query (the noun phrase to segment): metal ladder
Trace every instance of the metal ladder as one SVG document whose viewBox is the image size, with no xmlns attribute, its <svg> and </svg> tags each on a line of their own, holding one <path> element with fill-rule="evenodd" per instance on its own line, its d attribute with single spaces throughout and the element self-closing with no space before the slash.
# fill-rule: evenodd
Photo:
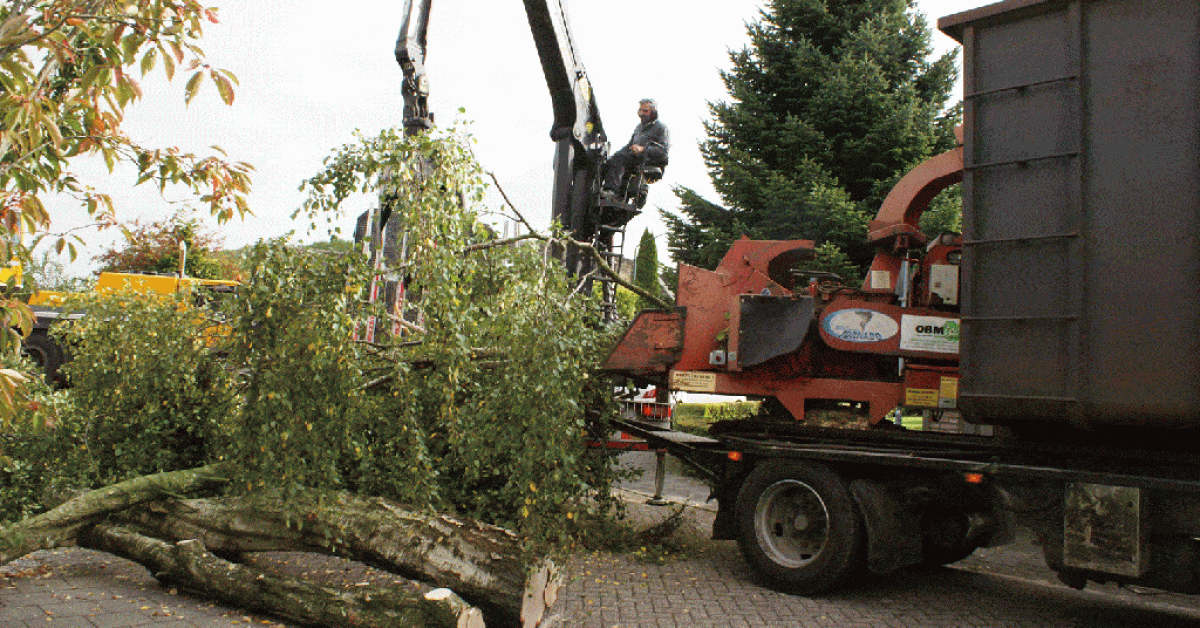
<svg viewBox="0 0 1200 628">
<path fill-rule="evenodd" d="M 603 260 L 616 274 L 620 275 L 623 263 L 623 248 L 625 236 L 625 223 L 618 226 L 602 224 L 598 227 L 596 239 L 593 244 Z M 607 275 L 598 275 L 593 279 L 600 283 L 602 299 L 601 307 L 602 319 L 604 323 L 614 323 L 619 319 L 616 305 L 617 283 Z"/>
</svg>

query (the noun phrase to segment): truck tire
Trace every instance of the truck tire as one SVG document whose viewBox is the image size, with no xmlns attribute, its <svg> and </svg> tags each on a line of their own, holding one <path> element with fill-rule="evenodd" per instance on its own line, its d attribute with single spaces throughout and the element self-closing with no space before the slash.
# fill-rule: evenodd
<svg viewBox="0 0 1200 628">
<path fill-rule="evenodd" d="M 735 510 L 737 519 L 739 547 L 746 561 L 769 586 L 792 593 L 817 594 L 836 588 L 865 566 L 865 528 L 845 480 L 829 468 L 821 465 L 788 461 L 765 461 L 751 472 L 738 494 Z"/>
<path fill-rule="evenodd" d="M 930 511 L 922 517 L 922 527 L 923 559 L 921 566 L 927 568 L 941 567 L 963 560 L 972 554 L 979 546 L 969 537 L 970 521 L 966 513 L 947 511 Z"/>
<path fill-rule="evenodd" d="M 58 371 L 65 361 L 64 353 L 60 346 L 47 334 L 39 332 L 34 332 L 24 339 L 22 346 L 22 353 L 27 357 L 38 367 L 42 370 L 47 381 L 52 384 L 60 384 L 61 376 Z"/>
</svg>

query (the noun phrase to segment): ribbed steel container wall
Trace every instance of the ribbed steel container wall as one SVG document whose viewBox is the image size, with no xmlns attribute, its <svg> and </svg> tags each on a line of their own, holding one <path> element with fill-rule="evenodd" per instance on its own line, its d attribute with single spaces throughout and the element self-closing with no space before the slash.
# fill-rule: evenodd
<svg viewBox="0 0 1200 628">
<path fill-rule="evenodd" d="M 1195 0 L 1012 0 L 940 19 L 939 28 L 964 44 L 964 176 L 961 369 L 960 408 L 971 421 L 995 424 L 1067 422 L 1077 427 L 1116 426 L 1200 427 L 1200 3 Z"/>
</svg>

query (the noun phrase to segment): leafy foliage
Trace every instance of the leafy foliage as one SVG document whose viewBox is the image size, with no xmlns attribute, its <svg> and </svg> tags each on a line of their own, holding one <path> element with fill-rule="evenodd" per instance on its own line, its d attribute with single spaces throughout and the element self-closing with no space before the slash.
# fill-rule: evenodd
<svg viewBox="0 0 1200 628">
<path fill-rule="evenodd" d="M 594 304 L 575 293 L 562 268 L 541 246 L 488 246 L 489 231 L 480 224 L 476 211 L 484 192 L 481 174 L 470 155 L 467 139 L 452 131 L 444 135 L 407 138 L 393 130 L 342 148 L 305 187 L 311 191 L 305 207 L 314 224 L 351 192 L 379 192 L 395 201 L 393 219 L 408 229 L 407 265 L 395 270 L 406 279 L 414 298 L 409 301 L 413 332 L 378 348 L 377 358 L 389 369 L 376 380 L 373 412 L 385 418 L 354 430 L 356 476 L 352 480 L 359 489 L 412 503 L 451 508 L 471 516 L 523 529 L 536 538 L 561 540 L 577 517 L 588 508 L 585 496 L 600 496 L 611 477 L 607 465 L 585 448 L 585 432 L 592 420 L 588 408 L 603 408 L 612 394 L 593 372 L 609 335 L 596 325 Z"/>
<path fill-rule="evenodd" d="M 347 278 L 357 267 L 349 259 L 321 257 L 273 243 L 256 247 L 255 281 L 245 285 L 240 295 L 194 307 L 190 295 L 158 295 L 132 291 L 81 295 L 66 306 L 88 314 L 62 332 L 64 344 L 72 348 L 73 360 L 64 367 L 73 387 L 58 394 L 70 402 L 52 419 L 38 420 L 35 413 L 16 425 L 10 449 L 0 445 L 0 456 L 11 471 L 12 486 L 6 488 L 0 474 L 0 502 L 9 498 L 9 516 L 40 502 L 44 487 L 93 488 L 151 472 L 192 468 L 217 461 L 236 461 L 242 470 L 239 478 L 279 484 L 340 486 L 336 480 L 311 471 L 325 460 L 338 460 L 349 440 L 330 443 L 317 437 L 330 432 L 341 435 L 363 422 L 345 422 L 361 395 L 361 363 L 351 346 Z M 28 491 L 16 490 L 21 482 L 32 486 Z"/>
<path fill-rule="evenodd" d="M 111 172 L 120 161 L 136 167 L 139 183 L 150 182 L 158 186 L 181 185 L 195 193 L 221 221 L 246 212 L 250 165 L 226 161 L 220 150 L 206 157 L 171 148 L 142 147 L 121 130 L 125 108 L 144 94 L 134 74 L 146 75 L 160 66 L 169 78 L 178 71 L 189 72 L 186 97 L 190 101 L 205 80 L 213 81 L 223 102 L 233 103 L 235 78 L 231 73 L 209 66 L 197 44 L 204 22 L 217 22 L 217 13 L 193 0 L 148 0 L 136 3 L 71 0 L 17 0 L 0 5 L 0 169 L 0 258 L 30 260 L 30 251 L 51 229 L 51 219 L 41 200 L 49 194 L 74 195 L 93 217 L 103 222 L 115 222 L 111 198 L 75 176 L 68 167 L 72 160 L 89 155 L 102 159 Z M 28 330 L 29 309 L 15 299 L 0 300 L 0 314 L 6 329 Z M 18 333 L 0 335 L 0 351 L 14 352 L 19 344 Z M 74 243 L 59 235 L 54 248 L 74 254 Z M 32 243 L 21 241 L 20 233 L 33 235 Z"/>
<path fill-rule="evenodd" d="M 168 274 L 178 272 L 180 260 L 180 243 L 186 246 L 185 275 L 202 279 L 233 279 L 239 272 L 231 258 L 214 255 L 221 245 L 218 236 L 206 228 L 202 222 L 194 216 L 183 213 L 177 213 L 167 218 L 144 224 L 139 220 L 121 225 L 124 238 L 124 245 L 115 245 L 94 257 L 101 265 L 100 271 Z"/>
<path fill-rule="evenodd" d="M 362 391 L 366 354 L 352 339 L 358 304 L 353 295 L 367 280 L 362 259 L 329 256 L 275 242 L 257 244 L 250 253 L 249 277 L 230 306 L 228 323 L 234 332 L 224 348 L 230 365 L 239 372 L 240 415 L 231 427 L 233 438 L 227 457 L 239 461 L 244 481 L 250 484 L 269 484 L 293 491 L 305 487 L 345 488 L 344 465 L 364 431 L 373 430 L 372 423 L 385 420 Z"/>
<path fill-rule="evenodd" d="M 757 239 L 805 238 L 833 245 L 860 265 L 869 255 L 863 244 L 866 224 L 898 177 L 927 157 L 951 148 L 959 110 L 943 111 L 955 74 L 954 52 L 930 63 L 930 34 L 922 16 L 912 13 L 912 3 L 905 0 L 770 0 L 762 12 L 762 21 L 749 25 L 750 46 L 730 54 L 733 68 L 722 75 L 732 101 L 709 103 L 712 117 L 702 149 L 715 186 L 728 208 L 713 204 L 685 187 L 675 190 L 681 202 L 680 215 L 663 212 L 668 226 L 669 249 L 676 260 L 713 269 L 732 241 L 744 234 Z"/>
<path fill-rule="evenodd" d="M 617 286 L 615 297 L 615 306 L 619 319 L 623 321 L 632 321 L 640 309 L 643 308 L 642 302 L 643 298 L 622 286 Z"/>
<path fill-rule="evenodd" d="M 827 242 L 816 246 L 815 259 L 805 264 L 805 270 L 831 273 L 840 277 L 842 285 L 854 285 L 861 284 L 864 276 L 862 269 L 851 260 L 848 255 L 832 243 Z"/>
<path fill-rule="evenodd" d="M 39 290 L 65 292 L 73 292 L 85 289 L 89 281 L 82 277 L 68 275 L 66 267 L 59 256 L 55 255 L 52 251 L 47 250 L 42 252 L 23 265 L 23 288 L 31 293 Z"/>
<path fill-rule="evenodd" d="M 0 524 L 40 512 L 46 508 L 45 503 L 54 501 L 54 496 L 66 492 L 72 484 L 71 471 L 86 466 L 86 449 L 83 438 L 86 433 L 86 427 L 67 392 L 53 389 L 40 377 L 35 376 L 37 369 L 24 358 L 8 354 L 0 357 L 0 365 L 25 374 L 28 380 L 19 403 L 13 404 L 17 418 L 9 429 L 0 434 Z"/>
<path fill-rule="evenodd" d="M 152 181 L 161 187 L 180 182 L 202 194 L 214 214 L 225 220 L 247 210 L 244 195 L 248 188 L 247 165 L 227 163 L 215 157 L 200 158 L 174 149 L 161 150 L 141 147 L 120 131 L 125 106 L 142 96 L 141 86 L 128 70 L 135 63 L 143 76 L 161 64 L 169 78 L 180 68 L 191 73 L 187 87 L 189 101 L 205 78 L 212 79 L 225 103 L 233 103 L 233 74 L 208 66 L 196 42 L 201 36 L 204 21 L 217 22 L 216 12 L 190 0 L 152 0 L 130 8 L 121 3 L 50 0 L 24 0 L 0 7 L 0 79 L 6 87 L 0 101 L 6 132 L 0 140 L 0 185 L 7 209 L 20 209 L 28 233 L 50 223 L 40 199 L 44 193 L 63 192 L 77 194 L 92 214 L 112 209 L 111 200 L 80 182 L 65 169 L 70 159 L 87 154 L 98 154 L 112 170 L 118 161 L 129 161 L 138 167 L 139 182 Z"/>
<path fill-rule="evenodd" d="M 587 436 L 612 410 L 611 387 L 593 372 L 612 336 L 596 322 L 596 304 L 578 292 L 546 247 L 495 244 L 475 212 L 484 190 L 465 137 L 456 133 L 410 138 L 390 130 L 339 150 L 305 186 L 311 193 L 305 208 L 316 225 L 353 190 L 397 198 L 395 218 L 408 229 L 406 264 L 391 271 L 409 283 L 403 332 L 383 333 L 372 342 L 359 339 L 367 316 L 386 322 L 393 313 L 366 299 L 378 271 L 360 252 L 264 241 L 249 250 L 245 279 L 236 296 L 202 310 L 188 300 L 127 293 L 94 296 L 75 304 L 89 313 L 65 334 L 75 356 L 67 368 L 76 418 L 47 428 L 8 457 L 10 509 L 15 513 L 33 497 L 15 486 L 43 471 L 26 458 L 42 451 L 63 462 L 56 483 L 89 488 L 134 475 L 224 461 L 230 465 L 233 492 L 278 486 L 287 496 L 324 488 L 388 497 L 415 506 L 455 512 L 519 529 L 532 541 L 570 543 L 610 505 L 607 487 L 615 475 L 604 454 L 587 448 Z"/>
<path fill-rule="evenodd" d="M 962 194 L 961 187 L 956 185 L 945 190 L 932 200 L 929 207 L 921 217 L 919 226 L 923 234 L 935 236 L 945 232 L 961 233 L 962 229 Z"/>
<path fill-rule="evenodd" d="M 84 437 L 89 458 L 87 482 L 109 483 L 151 473 L 191 468 L 213 460 L 222 449 L 222 435 L 227 434 L 227 419 L 234 402 L 231 373 L 212 357 L 210 346 L 218 325 L 209 318 L 210 312 L 190 307 L 186 295 L 155 295 L 129 290 L 117 293 L 79 295 L 67 307 L 88 313 L 66 331 L 64 344 L 72 348 L 73 360 L 62 367 L 72 385 L 72 397 L 80 414 L 88 419 Z"/>
</svg>

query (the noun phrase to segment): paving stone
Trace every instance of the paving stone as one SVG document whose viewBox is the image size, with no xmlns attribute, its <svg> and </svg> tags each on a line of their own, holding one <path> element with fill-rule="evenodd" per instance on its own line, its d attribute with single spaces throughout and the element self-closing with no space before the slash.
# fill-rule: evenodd
<svg viewBox="0 0 1200 628">
<path fill-rule="evenodd" d="M 10 606 L 5 603 L 5 607 L 0 607 L 0 617 L 7 621 L 25 621 L 35 619 L 45 619 L 46 613 L 41 607 L 28 605 L 22 606 Z"/>
</svg>

